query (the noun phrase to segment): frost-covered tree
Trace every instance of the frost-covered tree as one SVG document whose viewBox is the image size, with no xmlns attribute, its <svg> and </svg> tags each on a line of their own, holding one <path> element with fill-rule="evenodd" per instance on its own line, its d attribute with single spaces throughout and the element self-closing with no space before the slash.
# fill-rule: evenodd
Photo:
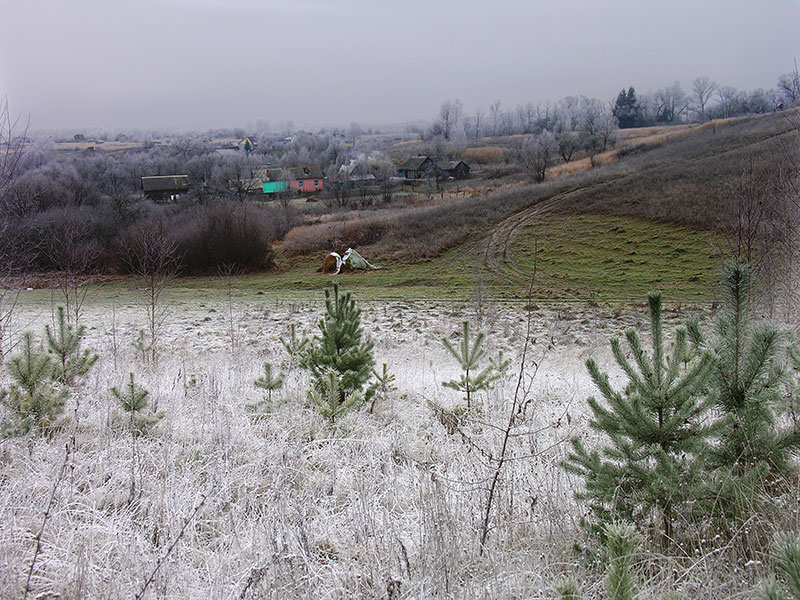
<svg viewBox="0 0 800 600">
<path fill-rule="evenodd" d="M 488 364 L 482 366 L 483 359 L 485 352 L 483 345 L 485 334 L 481 331 L 472 339 L 469 323 L 465 320 L 462 324 L 462 338 L 457 347 L 447 338 L 442 339 L 444 346 L 457 361 L 463 372 L 459 379 L 443 382 L 443 386 L 465 393 L 467 408 L 471 408 L 471 397 L 474 392 L 491 389 L 495 381 L 500 378 L 511 362 L 503 357 L 502 351 L 496 361 L 490 360 Z"/>
<path fill-rule="evenodd" d="M 130 373 L 128 382 L 121 388 L 114 387 L 110 388 L 110 393 L 118 402 L 121 408 L 128 414 L 129 430 L 132 436 L 142 435 L 147 433 L 149 429 L 164 417 L 163 411 L 153 411 L 148 407 L 149 391 L 135 382 L 134 374 Z"/>
</svg>

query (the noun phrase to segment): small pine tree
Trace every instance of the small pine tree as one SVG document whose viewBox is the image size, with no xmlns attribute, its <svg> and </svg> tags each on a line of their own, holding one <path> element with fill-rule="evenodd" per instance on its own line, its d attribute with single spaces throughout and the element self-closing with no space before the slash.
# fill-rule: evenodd
<svg viewBox="0 0 800 600">
<path fill-rule="evenodd" d="M 136 351 L 140 353 L 143 362 L 146 362 L 151 356 L 153 347 L 151 341 L 148 341 L 147 335 L 143 329 L 140 329 L 136 339 L 133 341 L 133 346 Z"/>
<path fill-rule="evenodd" d="M 581 600 L 582 596 L 577 582 L 573 579 L 566 579 L 555 585 L 555 590 L 561 600 Z"/>
<path fill-rule="evenodd" d="M 80 354 L 80 346 L 85 333 L 85 326 L 74 328 L 66 321 L 64 307 L 58 306 L 55 327 L 52 331 L 49 325 L 45 326 L 46 338 L 49 352 L 56 355 L 57 359 L 53 371 L 53 379 L 63 384 L 70 385 L 74 382 L 75 378 L 85 375 L 98 359 L 98 355 L 91 353 L 88 349 Z"/>
<path fill-rule="evenodd" d="M 660 523 L 666 540 L 671 539 L 676 512 L 683 502 L 688 505 L 693 496 L 691 485 L 699 485 L 703 457 L 711 431 L 701 422 L 710 405 L 702 395 L 712 366 L 712 355 L 706 351 L 684 367 L 687 354 L 687 331 L 679 327 L 671 357 L 665 355 L 662 327 L 662 304 L 660 294 L 652 293 L 649 297 L 650 321 L 652 332 L 652 356 L 648 355 L 634 330 L 625 331 L 634 362 L 627 359 L 617 338 L 610 343 L 615 360 L 630 381 L 622 392 L 612 388 L 607 374 L 602 373 L 593 358 L 586 361 L 590 376 L 605 400 L 606 406 L 591 397 L 588 402 L 593 414 L 590 426 L 605 436 L 608 443 L 599 451 L 587 451 L 578 437 L 572 439 L 572 449 L 563 465 L 568 470 L 581 476 L 585 482 L 585 492 L 578 494 L 579 498 L 586 499 L 595 517 L 605 523 L 621 520 L 640 523 L 653 518 Z"/>
<path fill-rule="evenodd" d="M 797 534 L 785 533 L 777 537 L 775 543 L 775 556 L 777 564 L 789 589 L 789 595 L 785 594 L 784 586 L 780 585 L 777 579 L 773 576 L 758 587 L 753 596 L 753 600 L 788 600 L 792 598 L 796 599 L 800 598 L 800 538 Z"/>
<path fill-rule="evenodd" d="M 605 585 L 606 597 L 610 600 L 633 600 L 637 592 L 637 577 L 635 571 L 635 554 L 639 545 L 638 537 L 633 526 L 628 524 L 609 524 L 604 525 L 605 551 L 608 562 L 605 575 Z"/>
<path fill-rule="evenodd" d="M 481 361 L 485 353 L 482 347 L 485 337 L 484 332 L 479 332 L 471 344 L 470 324 L 466 320 L 462 324 L 462 338 L 457 349 L 449 339 L 443 337 L 442 341 L 445 347 L 458 362 L 463 372 L 458 380 L 454 380 L 443 382 L 442 386 L 466 393 L 467 408 L 471 409 L 471 396 L 474 392 L 491 389 L 495 381 L 500 378 L 510 362 L 500 354 L 497 361 L 490 361 L 489 365 L 480 370 Z"/>
<path fill-rule="evenodd" d="M 272 391 L 280 389 L 284 385 L 285 373 L 281 370 L 276 377 L 273 373 L 273 368 L 271 364 L 266 361 L 263 366 L 264 371 L 263 375 L 254 381 L 255 387 L 266 390 L 268 395 L 268 401 L 271 405 L 271 395 Z"/>
<path fill-rule="evenodd" d="M 708 509 L 720 517 L 719 523 L 728 529 L 765 507 L 762 501 L 769 497 L 773 484 L 796 473 L 794 455 L 800 447 L 800 425 L 795 421 L 780 425 L 779 413 L 784 405 L 783 395 L 787 368 L 783 359 L 787 336 L 771 323 L 753 320 L 749 313 L 750 280 L 747 265 L 730 262 L 723 269 L 723 306 L 715 324 L 715 338 L 708 340 L 703 336 L 696 321 L 690 322 L 689 331 L 696 348 L 713 350 L 715 358 L 708 391 L 720 414 L 717 438 L 708 456 L 713 476 L 708 479 L 709 494 L 712 504 Z"/>
<path fill-rule="evenodd" d="M 308 398 L 319 411 L 322 416 L 331 422 L 335 421 L 336 417 L 364 403 L 364 395 L 359 391 L 351 391 L 342 398 L 343 389 L 341 389 L 340 378 L 334 369 L 328 368 L 325 372 L 319 386 L 312 387 L 307 393 Z"/>
<path fill-rule="evenodd" d="M 780 357 L 786 346 L 786 336 L 769 322 L 754 322 L 749 315 L 750 278 L 747 266 L 733 262 L 726 265 L 722 276 L 725 295 L 723 307 L 715 325 L 716 337 L 710 341 L 705 339 L 695 321 L 690 324 L 690 333 L 694 344 L 699 348 L 710 348 L 715 352 L 716 358 L 711 378 L 710 395 L 723 414 L 723 421 L 713 455 L 718 466 L 731 469 L 736 475 L 755 474 L 753 469 L 761 463 L 772 475 L 785 476 L 795 472 L 792 456 L 800 447 L 800 428 L 796 425 L 779 429 L 776 416 L 782 402 L 785 367 Z M 764 472 L 756 476 L 763 481 Z"/>
<path fill-rule="evenodd" d="M 119 403 L 121 407 L 129 416 L 129 428 L 132 435 L 142 435 L 147 433 L 151 427 L 161 420 L 164 416 L 164 412 L 154 412 L 148 409 L 148 403 L 149 391 L 135 382 L 134 374 L 130 373 L 129 380 L 123 388 L 112 387 L 109 392 Z"/>
<path fill-rule="evenodd" d="M 24 435 L 35 429 L 42 433 L 51 434 L 66 423 L 66 419 L 62 415 L 68 392 L 54 383 L 52 377 L 54 366 L 51 356 L 37 349 L 31 334 L 26 332 L 23 336 L 22 353 L 7 360 L 7 370 L 14 383 L 9 389 L 0 391 L 0 402 L 11 412 L 10 419 L 1 425 L 4 435 Z"/>
<path fill-rule="evenodd" d="M 295 323 L 290 323 L 290 332 L 288 338 L 280 338 L 281 343 L 289 356 L 289 370 L 291 370 L 300 359 L 308 347 L 309 341 L 307 337 L 297 335 Z"/>
<path fill-rule="evenodd" d="M 373 370 L 372 373 L 375 379 L 373 387 L 375 393 L 368 412 L 372 413 L 373 411 L 376 400 L 380 399 L 385 401 L 389 393 L 398 389 L 394 384 L 395 380 L 395 375 L 389 372 L 386 363 L 382 363 L 382 371 Z"/>
<path fill-rule="evenodd" d="M 364 388 L 370 378 L 375 363 L 373 353 L 373 343 L 362 341 L 362 329 L 360 323 L 361 311 L 351 297 L 350 293 L 340 294 L 338 284 L 333 285 L 333 295 L 329 289 L 325 289 L 325 299 L 326 313 L 319 323 L 320 336 L 315 337 L 301 357 L 300 365 L 311 372 L 313 389 L 320 395 L 330 394 L 332 389 L 329 384 L 331 370 L 338 379 L 339 404 L 344 404 L 348 396 L 359 393 L 368 402 L 374 393 L 373 387 Z"/>
</svg>

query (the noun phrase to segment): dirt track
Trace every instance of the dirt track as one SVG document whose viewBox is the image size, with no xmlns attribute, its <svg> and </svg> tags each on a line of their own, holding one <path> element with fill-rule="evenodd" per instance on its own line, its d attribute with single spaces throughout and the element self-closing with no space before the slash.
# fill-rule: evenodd
<svg viewBox="0 0 800 600">
<path fill-rule="evenodd" d="M 537 219 L 552 212 L 564 204 L 571 197 L 592 187 L 603 183 L 582 187 L 558 194 L 512 215 L 494 226 L 486 239 L 483 255 L 483 267 L 492 275 L 501 281 L 514 285 L 527 286 L 531 274 L 517 265 L 511 252 L 510 248 L 520 229 Z"/>
</svg>

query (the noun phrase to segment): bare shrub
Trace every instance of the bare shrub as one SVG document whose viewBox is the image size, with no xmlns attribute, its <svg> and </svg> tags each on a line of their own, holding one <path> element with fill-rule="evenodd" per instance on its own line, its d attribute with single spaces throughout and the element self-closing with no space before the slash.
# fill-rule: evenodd
<svg viewBox="0 0 800 600">
<path fill-rule="evenodd" d="M 297 228 L 287 234 L 283 247 L 289 255 L 301 255 L 324 251 L 342 251 L 349 247 L 359 247 L 377 243 L 390 230 L 393 224 L 393 220 L 384 215 L 373 214 L 367 217 L 352 220 L 331 222 L 316 225 Z"/>
<path fill-rule="evenodd" d="M 227 202 L 205 209 L 198 209 L 179 233 L 179 245 L 185 271 L 192 273 L 215 273 L 225 265 L 232 266 L 241 271 L 252 271 L 271 267 L 274 261 L 273 242 L 283 237 L 288 229 L 290 215 L 285 211 L 279 211 L 269 207 Z"/>
</svg>

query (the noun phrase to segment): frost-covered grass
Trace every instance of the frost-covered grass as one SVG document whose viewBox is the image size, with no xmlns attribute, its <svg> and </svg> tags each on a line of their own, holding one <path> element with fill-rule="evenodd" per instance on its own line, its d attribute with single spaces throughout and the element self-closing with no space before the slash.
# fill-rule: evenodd
<svg viewBox="0 0 800 600">
<path fill-rule="evenodd" d="M 83 318 L 90 335 L 86 345 L 101 353 L 100 361 L 67 402 L 72 424 L 53 438 L 8 439 L 0 442 L 0 598 L 21 598 L 48 503 L 53 498 L 32 573 L 30 598 L 133 598 L 150 582 L 143 598 L 552 598 L 554 584 L 566 576 L 576 576 L 587 597 L 599 597 L 603 577 L 592 557 L 594 545 L 577 525 L 582 513 L 572 496 L 578 483 L 557 465 L 566 453 L 565 439 L 586 429 L 585 397 L 593 393 L 582 362 L 591 355 L 609 369 L 608 336 L 645 320 L 641 307 L 616 315 L 611 308 L 540 307 L 532 312 L 532 349 L 523 374 L 525 409 L 517 424 L 492 510 L 487 544 L 482 553 L 478 542 L 489 484 L 514 395 L 528 318 L 522 305 L 481 306 L 448 303 L 362 303 L 362 324 L 375 344 L 376 360 L 396 375 L 397 390 L 376 404 L 373 415 L 361 409 L 329 425 L 305 401 L 306 374 L 294 369 L 269 409 L 253 415 L 245 407 L 264 396 L 253 384 L 265 359 L 276 364 L 286 359 L 279 341 L 293 322 L 310 335 L 321 312 L 319 304 L 226 304 L 223 300 L 174 305 L 166 321 L 158 365 L 144 363 L 131 345 L 145 318 L 133 303 L 109 312 L 107 303 L 88 305 Z M 458 331 L 464 318 L 488 333 L 489 353 L 502 349 L 515 360 L 510 372 L 494 391 L 479 395 L 477 410 L 450 434 L 431 403 L 447 409 L 463 403 L 457 393 L 440 386 L 458 372 L 439 340 Z M 728 597 L 752 576 L 745 569 L 731 579 L 731 569 L 709 557 L 666 558 L 651 554 L 642 556 L 651 590 L 677 589 L 692 597 Z M 148 435 L 132 439 L 108 389 L 125 383 L 129 371 L 150 391 L 151 403 L 167 415 Z M 31 305 L 17 312 L 16 322 L 38 332 L 51 317 L 50 309 Z M 666 311 L 668 325 L 685 315 Z"/>
</svg>

